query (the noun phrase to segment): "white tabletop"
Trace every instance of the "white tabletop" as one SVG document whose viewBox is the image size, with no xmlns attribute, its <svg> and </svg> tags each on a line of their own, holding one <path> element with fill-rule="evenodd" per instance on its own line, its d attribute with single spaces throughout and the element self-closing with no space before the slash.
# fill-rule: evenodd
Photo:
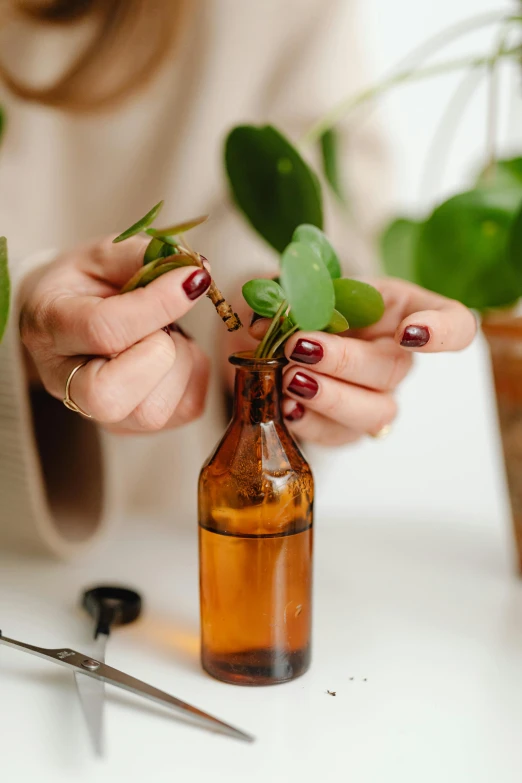
<svg viewBox="0 0 522 783">
<path fill-rule="evenodd" d="M 290 684 L 256 689 L 225 685 L 205 676 L 198 663 L 197 549 L 195 536 L 137 519 L 114 532 L 111 540 L 78 565 L 0 557 L 0 625 L 6 635 L 47 647 L 66 645 L 81 650 L 88 640 L 88 623 L 76 606 L 81 588 L 111 578 L 136 586 L 147 597 L 144 617 L 138 625 L 117 631 L 110 641 L 107 661 L 258 736 L 252 746 L 182 724 L 163 709 L 111 688 L 107 688 L 107 760 L 93 760 L 72 677 L 64 668 L 0 646 L 0 758 L 2 777 L 65 783 L 88 781 L 231 781 L 353 781 L 357 783 L 464 783 L 519 782 L 522 778 L 522 583 L 515 578 L 499 524 L 454 524 L 454 520 L 429 519 L 429 512 L 424 519 L 326 520 L 317 526 L 315 597 L 314 658 L 310 673 Z"/>
</svg>

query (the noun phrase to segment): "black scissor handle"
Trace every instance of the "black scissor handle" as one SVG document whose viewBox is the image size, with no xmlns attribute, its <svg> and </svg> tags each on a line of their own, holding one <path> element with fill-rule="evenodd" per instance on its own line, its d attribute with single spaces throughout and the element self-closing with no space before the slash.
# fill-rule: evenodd
<svg viewBox="0 0 522 783">
<path fill-rule="evenodd" d="M 125 588 L 113 586 L 99 586 L 85 592 L 82 597 L 82 606 L 96 620 L 95 639 L 100 634 L 109 635 L 112 626 L 124 625 L 134 622 L 140 615 L 142 608 L 142 601 L 140 595 L 135 591 Z"/>
</svg>

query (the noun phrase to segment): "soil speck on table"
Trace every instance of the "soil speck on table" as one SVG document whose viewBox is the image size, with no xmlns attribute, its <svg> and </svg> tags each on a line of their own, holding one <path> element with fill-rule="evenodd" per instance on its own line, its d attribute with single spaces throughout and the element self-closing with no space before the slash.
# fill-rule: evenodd
<svg viewBox="0 0 522 783">
<path fill-rule="evenodd" d="M 336 696 L 336 691 L 333 691 L 327 690 L 327 694 L 332 696 Z"/>
</svg>

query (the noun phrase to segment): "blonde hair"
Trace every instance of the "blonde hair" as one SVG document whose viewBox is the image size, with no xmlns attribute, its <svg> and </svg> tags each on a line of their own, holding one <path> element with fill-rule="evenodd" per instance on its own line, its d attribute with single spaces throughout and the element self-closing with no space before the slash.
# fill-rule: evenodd
<svg viewBox="0 0 522 783">
<path fill-rule="evenodd" d="M 46 25 L 70 25 L 88 20 L 94 23 L 94 33 L 86 46 L 77 57 L 51 85 L 36 87 L 18 80 L 4 63 L 0 63 L 0 76 L 12 92 L 21 98 L 45 105 L 76 111 L 101 109 L 125 98 L 142 87 L 152 78 L 171 50 L 179 32 L 185 3 L 181 0 L 11 0 L 11 8 L 17 17 Z"/>
</svg>

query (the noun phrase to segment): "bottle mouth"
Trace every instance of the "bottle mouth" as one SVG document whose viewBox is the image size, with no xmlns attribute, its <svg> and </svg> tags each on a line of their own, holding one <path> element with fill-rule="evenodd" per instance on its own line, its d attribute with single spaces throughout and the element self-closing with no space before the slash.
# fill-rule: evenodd
<svg viewBox="0 0 522 783">
<path fill-rule="evenodd" d="M 251 350 L 234 353 L 230 356 L 228 360 L 232 365 L 261 370 L 269 368 L 275 368 L 282 367 L 289 363 L 287 357 L 260 358 L 254 357 L 254 352 Z"/>
</svg>

